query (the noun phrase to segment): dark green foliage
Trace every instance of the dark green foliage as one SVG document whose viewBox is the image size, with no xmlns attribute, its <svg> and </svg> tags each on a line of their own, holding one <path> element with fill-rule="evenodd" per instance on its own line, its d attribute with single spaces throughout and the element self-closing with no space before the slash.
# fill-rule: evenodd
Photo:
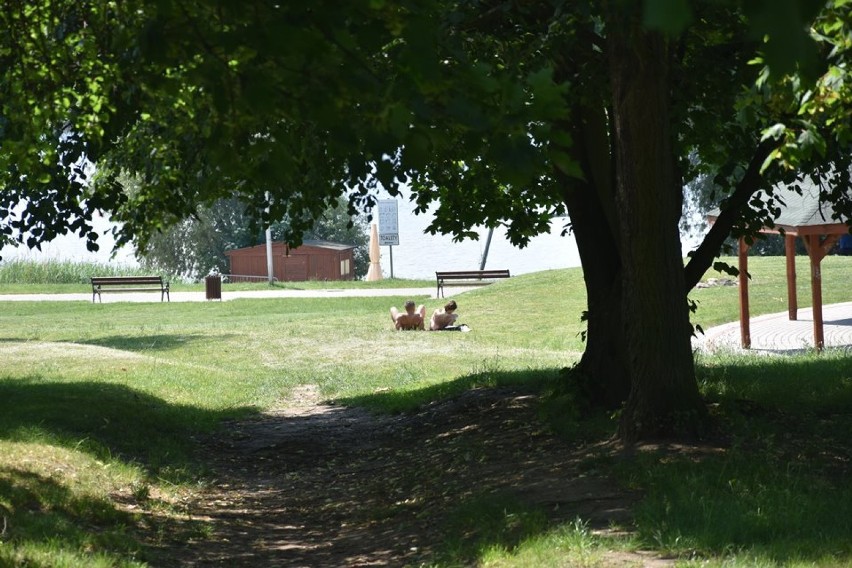
<svg viewBox="0 0 852 568">
<path fill-rule="evenodd" d="M 257 237 L 249 229 L 250 221 L 243 211 L 244 206 L 238 199 L 218 199 L 212 206 L 200 208 L 195 216 L 183 220 L 148 239 L 143 249 L 137 250 L 137 256 L 142 266 L 149 270 L 158 270 L 179 275 L 185 278 L 198 279 L 214 270 L 220 273 L 227 273 L 227 260 L 224 251 L 257 244 Z"/>
</svg>

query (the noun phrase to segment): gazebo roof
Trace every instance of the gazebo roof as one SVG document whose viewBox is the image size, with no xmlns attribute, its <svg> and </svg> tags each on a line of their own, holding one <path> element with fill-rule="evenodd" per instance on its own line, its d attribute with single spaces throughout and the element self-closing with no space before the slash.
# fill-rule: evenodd
<svg viewBox="0 0 852 568">
<path fill-rule="evenodd" d="M 800 185 L 801 195 L 789 187 L 779 188 L 776 194 L 783 204 L 780 215 L 775 220 L 776 226 L 784 227 L 786 231 L 808 227 L 823 227 L 827 225 L 840 225 L 845 228 L 843 221 L 834 218 L 834 211 L 831 205 L 820 200 L 820 187 L 809 178 L 805 179 Z"/>
<path fill-rule="evenodd" d="M 777 186 L 774 193 L 775 197 L 780 209 L 780 214 L 775 220 L 775 227 L 771 228 L 767 227 L 760 232 L 769 233 L 778 233 L 780 228 L 786 232 L 795 235 L 812 234 L 848 234 L 848 228 L 843 219 L 834 219 L 834 210 L 831 204 L 820 200 L 820 186 L 809 177 L 805 177 L 798 185 L 801 190 L 801 194 L 789 186 Z M 708 219 L 712 224 L 720 213 L 720 208 L 715 208 L 708 213 Z M 762 190 L 756 197 L 765 202 L 768 198 Z"/>
</svg>

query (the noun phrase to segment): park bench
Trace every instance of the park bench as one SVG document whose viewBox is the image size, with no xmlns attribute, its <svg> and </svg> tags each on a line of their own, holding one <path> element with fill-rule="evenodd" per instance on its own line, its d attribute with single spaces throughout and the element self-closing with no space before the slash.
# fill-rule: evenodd
<svg viewBox="0 0 852 568">
<path fill-rule="evenodd" d="M 94 304 L 96 296 L 100 301 L 102 292 L 140 292 L 159 291 L 161 294 L 161 302 L 165 299 L 170 301 L 169 294 L 169 283 L 163 281 L 162 276 L 121 276 L 119 277 L 92 277 L 91 281 L 93 293 L 93 302 Z"/>
<path fill-rule="evenodd" d="M 436 272 L 437 286 L 436 297 L 443 297 L 443 292 L 445 281 L 452 281 L 459 285 L 470 284 L 485 284 L 487 280 L 490 280 L 510 277 L 510 271 L 507 269 L 499 270 L 478 270 L 456 271 L 448 271 Z"/>
</svg>

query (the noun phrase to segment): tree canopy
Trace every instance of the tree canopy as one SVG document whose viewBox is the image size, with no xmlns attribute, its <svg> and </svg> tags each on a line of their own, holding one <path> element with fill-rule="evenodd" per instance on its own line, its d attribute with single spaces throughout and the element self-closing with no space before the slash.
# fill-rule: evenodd
<svg viewBox="0 0 852 568">
<path fill-rule="evenodd" d="M 704 417 L 692 366 L 686 294 L 712 263 L 728 235 L 749 234 L 770 221 L 775 203 L 747 208 L 757 190 L 810 173 L 833 179 L 823 190 L 839 212 L 848 212 L 850 92 L 847 74 L 852 6 L 845 1 L 717 2 L 700 0 L 514 1 L 380 0 L 227 3 L 218 0 L 97 2 L 7 2 L 0 15 L 9 33 L 0 40 L 0 209 L 2 234 L 34 244 L 68 230 L 94 238 L 87 221 L 92 211 L 105 209 L 121 224 L 119 242 L 135 239 L 143 245 L 155 232 L 226 196 L 236 195 L 248 204 L 247 214 L 261 225 L 278 218 L 294 219 L 286 238 L 295 243 L 314 219 L 342 195 L 350 196 L 351 211 L 373 203 L 379 185 L 394 194 L 403 183 L 411 185 L 420 211 L 439 203 L 431 230 L 469 237 L 472 225 L 506 225 L 510 240 L 519 245 L 548 226 L 550 216 L 568 211 L 578 244 L 588 293 L 588 344 L 574 378 L 593 402 L 624 407 L 622 436 L 631 439 L 680 431 L 700 434 Z M 685 182 L 711 174 L 723 198 L 720 218 L 684 268 L 677 233 Z M 129 193 L 118 183 L 125 172 L 140 177 L 141 191 Z"/>
</svg>

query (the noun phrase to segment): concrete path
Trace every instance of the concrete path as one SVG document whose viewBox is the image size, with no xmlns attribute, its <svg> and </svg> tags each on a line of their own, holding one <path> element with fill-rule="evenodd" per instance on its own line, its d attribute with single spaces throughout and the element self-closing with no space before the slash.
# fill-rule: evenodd
<svg viewBox="0 0 852 568">
<path fill-rule="evenodd" d="M 423 288 L 363 289 L 324 289 L 302 290 L 281 289 L 242 291 L 230 291 L 225 288 L 222 294 L 223 301 L 241 298 L 324 298 L 347 297 L 409 297 L 416 300 L 427 298 L 435 299 L 436 287 Z M 92 301 L 92 293 L 56 294 L 0 294 L 0 302 L 25 301 Z M 102 295 L 101 303 L 132 302 L 160 302 L 160 295 L 158 291 L 140 293 L 130 292 L 125 293 L 107 292 Z M 172 291 L 169 298 L 173 302 L 206 302 L 205 290 L 191 292 Z M 448 299 L 463 293 L 480 287 L 476 285 L 444 288 L 444 296 Z"/>
<path fill-rule="evenodd" d="M 766 315 L 750 318 L 752 352 L 783 353 L 796 353 L 813 349 L 814 344 L 813 323 L 813 316 L 811 308 L 800 308 L 797 321 L 789 321 L 787 312 Z M 852 302 L 828 305 L 823 307 L 824 330 L 825 347 L 841 347 L 852 346 Z M 709 352 L 723 350 L 742 352 L 739 320 L 705 330 L 705 335 L 693 339 L 693 346 Z"/>
</svg>

